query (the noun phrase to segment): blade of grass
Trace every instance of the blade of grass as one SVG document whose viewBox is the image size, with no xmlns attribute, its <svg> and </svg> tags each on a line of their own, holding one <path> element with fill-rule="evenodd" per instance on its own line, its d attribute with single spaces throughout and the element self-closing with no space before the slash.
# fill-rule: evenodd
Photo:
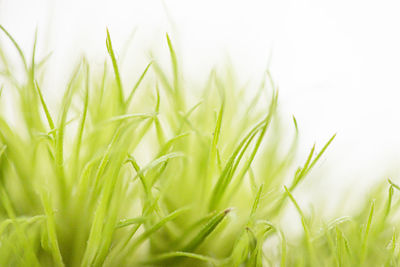
<svg viewBox="0 0 400 267">
<path fill-rule="evenodd" d="M 227 209 L 225 210 L 220 212 L 213 216 L 204 226 L 192 240 L 187 243 L 188 244 L 183 247 L 182 251 L 188 252 L 192 252 L 193 251 L 205 241 L 206 239 L 215 229 L 222 221 L 231 210 L 232 209 Z"/>
<path fill-rule="evenodd" d="M 146 240 L 150 236 L 157 231 L 162 227 L 168 222 L 173 220 L 177 217 L 181 215 L 189 209 L 185 208 L 181 208 L 169 214 L 163 218 L 158 222 L 152 226 L 143 233 L 136 239 L 135 239 L 133 243 L 129 246 L 128 251 L 133 251 Z"/>
<path fill-rule="evenodd" d="M 3 155 L 7 148 L 7 145 L 3 145 L 0 149 L 0 159 L 1 159 Z"/>
<path fill-rule="evenodd" d="M 243 179 L 247 172 L 250 168 L 253 161 L 256 155 L 260 148 L 261 144 L 268 129 L 270 125 L 272 118 L 274 115 L 276 111 L 277 104 L 278 98 L 278 92 L 274 92 L 267 117 L 264 125 L 261 129 L 260 133 L 257 139 L 254 147 L 252 151 L 250 156 L 245 163 L 245 164 L 238 176 L 236 180 L 236 184 L 234 185 L 232 190 L 230 194 L 234 194 L 242 183 Z"/>
<path fill-rule="evenodd" d="M 151 197 L 151 189 L 147 183 L 142 171 L 134 157 L 130 155 L 131 156 L 128 156 L 127 162 L 131 163 L 132 167 L 135 169 L 136 173 L 137 176 L 139 177 L 144 189 L 146 196 L 146 197 L 148 201 Z"/>
<path fill-rule="evenodd" d="M 21 242 L 23 247 L 25 251 L 24 252 L 26 258 L 24 258 L 25 264 L 29 264 L 29 266 L 35 266 L 39 267 L 40 266 L 39 261 L 35 253 L 32 245 L 30 241 L 28 240 L 26 235 L 20 224 L 17 219 L 14 208 L 13 209 L 12 203 L 3 185 L 0 185 L 0 198 L 3 206 L 7 213 L 8 217 L 12 220 L 14 225 L 15 225 L 17 236 L 18 236 L 19 242 Z"/>
<path fill-rule="evenodd" d="M 106 29 L 107 33 L 106 44 L 107 50 L 111 59 L 113 68 L 114 69 L 115 79 L 117 84 L 119 100 L 119 104 L 122 110 L 124 111 L 126 106 L 125 103 L 124 93 L 122 84 L 119 70 L 117 62 L 114 51 L 112 45 L 110 34 L 108 28 Z"/>
<path fill-rule="evenodd" d="M 167 32 L 166 37 L 170 54 L 171 61 L 172 65 L 173 73 L 173 81 L 174 89 L 176 93 L 179 93 L 180 87 L 179 82 L 179 78 L 178 65 L 176 53 L 174 49 L 170 38 Z"/>
<path fill-rule="evenodd" d="M 9 32 L 1 25 L 0 26 L 0 30 L 2 30 L 13 44 L 14 46 L 17 50 L 20 57 L 22 61 L 26 71 L 28 71 L 28 67 L 27 62 L 25 58 L 24 54 L 22 50 L 18 44 Z"/>
<path fill-rule="evenodd" d="M 52 255 L 56 266 L 65 266 L 63 262 L 63 261 L 58 243 L 57 235 L 56 230 L 56 224 L 55 220 L 54 215 L 50 201 L 51 201 L 49 196 L 48 193 L 44 192 L 42 194 L 42 202 L 45 212 L 46 216 L 47 228 L 46 226 L 48 237 L 48 239 L 50 243 Z"/>
<path fill-rule="evenodd" d="M 369 214 L 367 223 L 363 234 L 362 243 L 361 249 L 360 260 L 361 265 L 364 264 L 367 251 L 368 238 L 369 236 L 372 223 L 373 215 L 374 213 L 375 201 L 372 201 Z"/>
<path fill-rule="evenodd" d="M 225 193 L 226 189 L 229 184 L 238 165 L 248 147 L 253 139 L 256 135 L 258 131 L 260 131 L 267 121 L 268 115 L 267 118 L 263 120 L 259 123 L 255 125 L 241 141 L 231 155 L 222 172 L 216 184 L 213 189 L 212 193 L 210 197 L 209 206 L 209 211 L 215 209 L 219 204 L 224 193 Z"/>
<path fill-rule="evenodd" d="M 274 224 L 266 220 L 263 220 L 259 222 L 272 228 L 278 235 L 280 239 L 281 243 L 281 253 L 280 262 L 280 266 L 286 266 L 287 256 L 287 245 L 286 238 L 283 231 L 280 229 Z"/>
<path fill-rule="evenodd" d="M 392 181 L 390 180 L 392 179 L 388 179 L 388 181 L 392 187 L 400 191 L 400 187 Z"/>
<path fill-rule="evenodd" d="M 216 259 L 208 256 L 206 256 L 199 254 L 187 252 L 180 251 L 176 251 L 174 252 L 170 252 L 159 254 L 155 256 L 153 256 L 150 260 L 142 262 L 142 264 L 150 264 L 152 265 L 158 262 L 160 262 L 173 258 L 181 257 L 185 257 L 202 261 L 210 263 L 214 265 L 218 265 L 221 264 L 221 260 Z"/>
<path fill-rule="evenodd" d="M 150 61 L 141 75 L 135 84 L 130 93 L 128 97 L 125 102 L 127 107 L 130 103 L 136 91 L 140 85 L 146 74 L 151 66 L 153 62 L 151 61 Z"/>
<path fill-rule="evenodd" d="M 136 224 L 143 223 L 147 221 L 147 218 L 145 217 L 136 217 L 138 218 L 124 219 L 119 221 L 115 227 L 117 228 L 121 228 L 132 225 L 132 224 Z"/>
<path fill-rule="evenodd" d="M 75 153 L 74 157 L 75 159 L 75 163 L 74 170 L 76 170 L 75 175 L 73 176 L 77 176 L 77 173 L 79 169 L 79 163 L 81 147 L 84 129 L 88 110 L 89 100 L 89 91 L 90 75 L 89 64 L 88 64 L 85 59 L 86 67 L 86 81 L 85 90 L 84 105 L 78 130 L 76 141 Z"/>
<path fill-rule="evenodd" d="M 65 179 L 64 160 L 64 138 L 65 130 L 67 119 L 68 112 L 71 104 L 73 92 L 73 84 L 77 77 L 80 69 L 80 63 L 74 71 L 72 77 L 69 82 L 62 101 L 62 109 L 59 122 L 59 125 L 57 129 L 56 136 L 55 141 L 56 139 L 55 145 L 56 151 L 55 155 L 56 167 L 58 179 L 60 195 L 60 199 L 62 203 L 65 203 L 67 196 L 67 184 Z"/>
<path fill-rule="evenodd" d="M 104 122 L 107 123 L 119 122 L 131 119 L 143 119 L 152 118 L 156 115 L 153 113 L 139 113 L 135 114 L 127 114 L 116 116 L 113 117 L 106 121 Z"/>
<path fill-rule="evenodd" d="M 164 155 L 160 157 L 155 159 L 143 168 L 141 169 L 137 175 L 137 176 L 141 175 L 150 170 L 161 164 L 166 162 L 171 159 L 185 156 L 186 155 L 180 152 L 173 152 Z"/>
<path fill-rule="evenodd" d="M 45 113 L 46 118 L 50 128 L 50 130 L 54 130 L 55 128 L 54 122 L 52 118 L 46 103 L 43 96 L 40 88 L 36 80 L 35 82 L 35 86 L 37 90 L 42 106 L 43 110 Z M 55 134 L 55 132 L 52 132 L 53 137 Z"/>
<path fill-rule="evenodd" d="M 314 250 L 314 248 L 311 240 L 310 231 L 306 218 L 300 207 L 288 188 L 285 185 L 284 188 L 291 201 L 294 205 L 301 218 L 301 220 L 303 228 L 305 234 L 305 238 L 307 246 L 310 259 L 309 260 L 311 261 L 310 264 L 316 264 L 316 260 Z"/>
</svg>

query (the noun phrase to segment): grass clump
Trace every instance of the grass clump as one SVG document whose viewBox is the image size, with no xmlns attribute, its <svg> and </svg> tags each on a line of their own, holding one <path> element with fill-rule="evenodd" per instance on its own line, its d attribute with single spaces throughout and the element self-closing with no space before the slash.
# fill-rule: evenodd
<svg viewBox="0 0 400 267">
<path fill-rule="evenodd" d="M 246 99 L 251 93 L 238 86 L 230 72 L 211 71 L 208 81 L 199 89 L 184 81 L 171 38 L 166 40 L 171 58 L 172 76 L 155 60 L 148 63 L 130 91 L 125 89 L 116 54 L 108 30 L 106 42 L 111 68 L 105 64 L 103 74 L 95 73 L 85 58 L 76 66 L 67 85 L 58 110 L 50 110 L 41 87 L 45 61 L 35 60 L 36 39 L 30 63 L 17 43 L 4 27 L 0 27 L 2 32 L 16 48 L 24 68 L 25 80 L 18 80 L 7 52 L 0 50 L 4 89 L 14 94 L 12 111 L 20 119 L 12 122 L 3 110 L 0 116 L 0 266 L 308 266 L 397 266 L 399 255 L 397 244 L 398 231 L 394 220 L 400 202 L 396 194 L 399 187 L 392 181 L 377 188 L 373 201 L 364 203 L 357 214 L 325 222 L 321 216 L 304 212 L 295 195 L 296 189 L 316 164 L 333 140 L 334 136 L 319 150 L 313 146 L 305 163 L 291 174 L 298 137 L 297 121 L 293 119 L 292 140 L 284 140 L 277 109 L 278 91 L 267 71 L 253 99 Z M 297 239 L 286 235 L 281 220 L 289 205 L 295 205 L 304 231 Z"/>
</svg>

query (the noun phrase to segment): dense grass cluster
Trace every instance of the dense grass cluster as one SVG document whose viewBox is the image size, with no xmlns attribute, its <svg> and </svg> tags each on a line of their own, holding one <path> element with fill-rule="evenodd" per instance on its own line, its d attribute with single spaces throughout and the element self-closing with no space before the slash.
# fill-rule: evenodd
<svg viewBox="0 0 400 267">
<path fill-rule="evenodd" d="M 277 112 L 278 92 L 267 71 L 258 89 L 239 88 L 228 68 L 221 73 L 213 71 L 201 87 L 184 81 L 170 37 L 166 39 L 171 59 L 171 76 L 154 60 L 149 63 L 131 88 L 125 88 L 118 67 L 118 60 L 107 32 L 107 49 L 110 56 L 102 74 L 93 72 L 88 61 L 83 59 L 72 74 L 58 110 L 50 110 L 41 89 L 41 77 L 45 77 L 45 60 L 35 59 L 36 42 L 29 62 L 14 38 L 1 26 L 2 34 L 16 47 L 26 74 L 24 79 L 18 79 L 8 54 L 0 49 L 1 69 L 5 89 L 13 95 L 13 122 L 3 109 L 0 114 L 0 266 L 278 266 L 397 266 L 398 259 L 396 215 L 400 202 L 395 191 L 400 188 L 391 182 L 377 188 L 372 200 L 364 203 L 357 214 L 326 222 L 317 214 L 308 214 L 302 211 L 302 204 L 296 201 L 295 191 L 316 164 L 333 140 L 334 136 L 318 150 L 314 145 L 302 166 L 291 172 L 298 139 L 296 119 L 291 130 L 292 139 L 287 140 Z M 294 205 L 301 219 L 303 231 L 297 239 L 286 236 L 281 221 L 289 205 Z"/>
</svg>

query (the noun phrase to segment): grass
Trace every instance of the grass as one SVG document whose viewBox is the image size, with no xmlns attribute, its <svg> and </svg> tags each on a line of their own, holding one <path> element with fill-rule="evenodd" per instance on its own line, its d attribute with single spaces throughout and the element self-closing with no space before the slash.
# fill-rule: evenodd
<svg viewBox="0 0 400 267">
<path fill-rule="evenodd" d="M 267 70 L 258 90 L 240 88 L 228 68 L 223 72 L 212 71 L 202 87 L 198 88 L 184 80 L 172 39 L 167 35 L 166 41 L 171 59 L 171 75 L 155 60 L 150 61 L 130 90 L 126 90 L 110 34 L 107 30 L 106 46 L 111 64 L 105 64 L 103 73 L 95 73 L 87 60 L 82 59 L 73 72 L 57 110 L 51 110 L 41 87 L 45 73 L 45 59 L 36 60 L 36 38 L 30 61 L 11 34 L 0 26 L 4 39 L 14 45 L 23 67 L 26 79 L 17 79 L 14 62 L 4 50 L 0 50 L 1 72 L 4 82 L 3 90 L 14 94 L 12 111 L 19 121 L 12 121 L 3 109 L 0 114 L 0 266 L 302 266 L 397 266 L 399 259 L 397 219 L 399 207 L 399 186 L 390 180 L 377 186 L 369 199 L 361 201 L 357 212 L 327 222 L 320 214 L 306 212 L 296 197 L 296 190 L 327 151 L 336 135 L 319 148 L 313 146 L 303 165 L 292 172 L 298 140 L 298 125 L 294 117 L 290 140 L 283 139 L 283 123 L 278 115 L 278 91 Z M 286 235 L 282 219 L 292 204 L 297 211 L 303 231 L 297 236 Z"/>
</svg>

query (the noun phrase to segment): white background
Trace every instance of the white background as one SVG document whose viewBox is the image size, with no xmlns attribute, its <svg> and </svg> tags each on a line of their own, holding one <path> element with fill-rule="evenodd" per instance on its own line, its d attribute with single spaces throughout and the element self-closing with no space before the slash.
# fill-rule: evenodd
<svg viewBox="0 0 400 267">
<path fill-rule="evenodd" d="M 0 0 L 0 23 L 8 29 L 27 51 L 31 51 L 35 27 L 39 29 L 39 46 L 42 55 L 53 50 L 52 67 L 52 88 L 47 89 L 50 94 L 56 94 L 63 88 L 57 88 L 65 78 L 65 72 L 70 67 L 66 62 L 73 62 L 71 55 L 85 54 L 93 61 L 101 65 L 106 55 L 105 42 L 105 27 L 109 27 L 115 47 L 120 50 L 135 26 L 137 30 L 131 48 L 138 56 L 130 64 L 139 71 L 146 65 L 147 56 L 148 48 L 159 49 L 165 54 L 165 32 L 171 33 L 189 77 L 201 80 L 211 66 L 224 61 L 230 55 L 242 79 L 257 78 L 264 69 L 271 54 L 271 71 L 280 88 L 281 101 L 285 114 L 295 114 L 299 123 L 303 148 L 310 148 L 314 141 L 321 145 L 336 131 L 338 136 L 318 170 L 314 172 L 313 180 L 322 179 L 319 191 L 314 193 L 323 196 L 329 191 L 338 192 L 345 187 L 353 186 L 360 188 L 391 175 L 394 180 L 400 181 L 398 164 L 400 160 L 400 5 L 398 1 L 337 0 L 333 1 L 315 0 L 284 0 L 266 1 L 204 0 L 200 1 L 182 0 L 136 0 L 132 1 L 78 0 L 61 1 L 29 0 Z"/>
</svg>

